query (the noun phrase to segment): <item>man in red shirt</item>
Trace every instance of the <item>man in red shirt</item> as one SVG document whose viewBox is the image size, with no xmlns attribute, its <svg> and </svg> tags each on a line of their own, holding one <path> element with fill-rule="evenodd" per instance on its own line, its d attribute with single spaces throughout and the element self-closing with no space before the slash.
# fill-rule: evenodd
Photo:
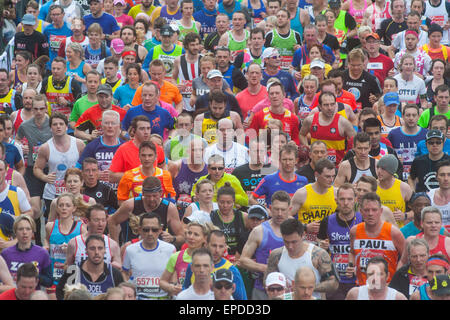
<svg viewBox="0 0 450 320">
<path fill-rule="evenodd" d="M 0 300 L 30 300 L 30 296 L 34 293 L 39 282 L 39 272 L 33 263 L 25 263 L 20 266 L 17 271 L 17 277 L 16 284 L 17 288 L 10 289 L 0 294 Z"/>
<path fill-rule="evenodd" d="M 388 75 L 390 71 L 394 68 L 394 64 L 392 59 L 387 56 L 380 53 L 380 39 L 378 33 L 370 33 L 364 38 L 366 39 L 364 47 L 367 51 L 369 55 L 369 61 L 367 67 L 367 71 L 372 74 L 376 76 L 380 83 L 383 88 L 384 80 Z"/>
<path fill-rule="evenodd" d="M 129 130 L 130 136 L 133 136 L 133 139 L 121 145 L 117 150 L 113 158 L 109 169 L 110 173 L 109 181 L 113 183 L 118 183 L 126 171 L 133 169 L 141 165 L 139 157 L 139 146 L 144 141 L 150 141 L 151 133 L 151 129 L 150 120 L 145 115 L 138 115 L 132 121 Z M 163 149 L 157 144 L 155 144 L 157 153 L 157 159 L 154 166 L 159 165 L 159 166 L 164 165 L 165 158 Z"/>
<path fill-rule="evenodd" d="M 98 88 L 96 93 L 97 99 L 99 103 L 89 108 L 82 114 L 78 120 L 75 125 L 75 129 L 74 136 L 84 140 L 91 141 L 93 140 L 102 134 L 101 129 L 102 115 L 104 111 L 109 110 L 117 111 L 120 116 L 120 120 L 122 121 L 126 114 L 126 110 L 118 106 L 112 104 L 113 95 L 111 86 L 108 84 L 101 84 Z M 84 132 L 88 129 L 90 133 Z"/>
<path fill-rule="evenodd" d="M 296 144 L 300 146 L 299 133 L 299 121 L 297 116 L 283 106 L 283 102 L 285 95 L 285 91 L 283 85 L 278 82 L 270 82 L 267 87 L 270 102 L 270 106 L 254 114 L 254 115 L 249 128 L 255 131 L 249 133 L 250 137 L 258 135 L 260 129 L 266 129 L 269 119 L 277 119 L 281 121 L 283 125 L 283 131 L 287 133 Z"/>
</svg>

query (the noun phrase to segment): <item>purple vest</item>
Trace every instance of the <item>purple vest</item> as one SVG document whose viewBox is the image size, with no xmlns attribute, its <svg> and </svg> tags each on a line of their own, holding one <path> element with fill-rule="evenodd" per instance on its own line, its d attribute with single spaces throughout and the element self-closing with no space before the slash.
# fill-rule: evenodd
<svg viewBox="0 0 450 320">
<path fill-rule="evenodd" d="M 173 179 L 173 183 L 176 194 L 177 200 L 177 206 L 179 211 L 185 209 L 191 202 L 191 191 L 193 186 L 199 178 L 208 174 L 208 170 L 206 164 L 201 172 L 194 172 L 190 170 L 187 164 L 185 159 L 183 159 L 181 165 L 178 175 Z"/>
<path fill-rule="evenodd" d="M 269 256 L 272 250 L 282 247 L 284 243 L 282 238 L 275 235 L 268 221 L 262 222 L 263 234 L 262 241 L 260 245 L 255 252 L 255 262 L 263 264 L 267 264 Z M 255 288 L 260 290 L 264 290 L 263 281 L 263 273 L 258 273 L 258 277 L 255 282 Z"/>
<path fill-rule="evenodd" d="M 332 214 L 328 219 L 328 225 L 327 232 L 328 238 L 330 242 L 329 248 L 331 255 L 332 260 L 339 275 L 341 283 L 355 283 L 356 277 L 349 278 L 345 275 L 346 269 L 348 265 L 348 255 L 350 252 L 350 232 L 351 227 L 358 224 L 362 222 L 362 217 L 360 213 L 356 211 L 355 217 L 351 225 L 349 226 L 350 228 L 341 226 L 337 221 L 337 213 Z"/>
<path fill-rule="evenodd" d="M 180 9 L 178 9 L 176 13 L 173 15 L 169 14 L 167 11 L 167 6 L 165 5 L 163 6 L 162 7 L 160 13 L 160 17 L 164 17 L 166 20 L 168 24 L 177 20 L 179 20 L 182 18 L 182 14 Z"/>
<path fill-rule="evenodd" d="M 110 288 L 117 286 L 114 282 L 112 267 L 109 263 L 108 265 L 108 273 L 106 278 L 101 282 L 92 282 L 85 278 L 85 277 L 81 271 L 80 272 L 80 283 L 85 285 L 92 296 L 97 296 L 104 293 Z"/>
</svg>

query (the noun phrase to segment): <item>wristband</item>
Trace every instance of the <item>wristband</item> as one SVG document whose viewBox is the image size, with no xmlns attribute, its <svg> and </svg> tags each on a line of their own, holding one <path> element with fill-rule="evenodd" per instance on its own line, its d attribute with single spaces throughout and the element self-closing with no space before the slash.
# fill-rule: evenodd
<svg viewBox="0 0 450 320">
<path fill-rule="evenodd" d="M 405 211 L 405 217 L 404 219 L 406 222 L 407 218 L 407 213 Z"/>
</svg>

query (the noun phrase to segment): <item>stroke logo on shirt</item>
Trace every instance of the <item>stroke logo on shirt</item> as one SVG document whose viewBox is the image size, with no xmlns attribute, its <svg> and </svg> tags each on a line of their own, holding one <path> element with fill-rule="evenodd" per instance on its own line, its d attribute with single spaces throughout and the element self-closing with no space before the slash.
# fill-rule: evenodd
<svg viewBox="0 0 450 320">
<path fill-rule="evenodd" d="M 161 121 L 160 117 L 158 117 L 152 120 L 152 128 L 154 127 L 158 127 L 159 129 L 160 125 L 160 121 Z"/>
</svg>

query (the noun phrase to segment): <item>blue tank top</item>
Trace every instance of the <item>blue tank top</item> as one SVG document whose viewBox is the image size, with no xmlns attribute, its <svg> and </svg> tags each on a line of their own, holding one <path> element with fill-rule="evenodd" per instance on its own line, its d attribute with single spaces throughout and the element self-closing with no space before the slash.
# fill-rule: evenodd
<svg viewBox="0 0 450 320">
<path fill-rule="evenodd" d="M 109 272 L 107 274 L 106 278 L 101 282 L 92 282 L 86 279 L 83 273 L 84 272 L 80 272 L 80 283 L 86 286 L 88 290 L 91 294 L 93 296 L 97 296 L 104 293 L 110 288 L 115 287 L 115 284 L 113 276 L 112 267 L 109 263 L 108 268 Z"/>
<path fill-rule="evenodd" d="M 51 232 L 49 241 L 50 245 L 50 256 L 52 264 L 52 273 L 55 286 L 59 281 L 64 272 L 64 264 L 66 260 L 66 255 L 65 250 L 62 250 L 61 246 L 68 243 L 71 239 L 81 234 L 81 230 L 82 222 L 77 220 L 75 227 L 67 234 L 63 234 L 60 230 L 59 223 L 59 219 L 57 219 Z"/>
<path fill-rule="evenodd" d="M 172 15 L 167 12 L 167 7 L 165 4 L 161 9 L 160 13 L 160 17 L 164 17 L 166 20 L 168 24 L 177 20 L 179 20 L 182 18 L 182 14 L 180 9 L 173 15 Z"/>
<path fill-rule="evenodd" d="M 248 2 L 249 6 L 248 8 L 253 10 L 253 18 L 262 18 L 261 13 L 266 12 L 266 9 L 264 4 L 262 0 L 260 0 L 260 6 L 262 6 L 258 9 L 254 9 L 252 8 L 251 3 L 251 1 Z"/>
<path fill-rule="evenodd" d="M 426 288 L 429 287 L 429 283 L 425 283 L 425 284 L 419 287 L 420 299 L 421 300 L 431 300 L 427 293 Z"/>
<path fill-rule="evenodd" d="M 290 20 L 290 23 L 291 29 L 300 33 L 300 35 L 303 35 L 303 27 L 300 21 L 300 8 L 297 8 L 296 14 L 294 18 Z"/>
<path fill-rule="evenodd" d="M 234 87 L 232 79 L 232 74 L 234 69 L 234 65 L 230 65 L 230 66 L 226 72 L 224 73 L 223 74 L 224 79 L 225 79 L 230 87 L 231 91 L 233 91 Z"/>
<path fill-rule="evenodd" d="M 67 66 L 66 71 L 66 75 L 73 77 L 74 74 L 76 74 L 82 78 L 83 80 L 85 77 L 85 76 L 83 72 L 83 68 L 85 64 L 85 61 L 81 61 L 80 65 L 76 68 L 74 69 L 70 69 L 70 63 L 68 60 L 66 66 Z"/>
<path fill-rule="evenodd" d="M 307 1 L 305 0 L 299 0 L 298 4 L 299 8 L 305 9 L 309 9 L 307 8 L 312 7 L 312 3 L 305 2 Z"/>
<path fill-rule="evenodd" d="M 262 241 L 260 245 L 255 252 L 255 259 L 257 263 L 267 264 L 269 256 L 272 250 L 282 247 L 284 244 L 282 237 L 276 236 L 271 227 L 268 220 L 262 223 L 263 233 Z M 260 290 L 264 290 L 263 283 L 263 273 L 258 273 L 258 277 L 255 282 L 255 288 Z"/>
<path fill-rule="evenodd" d="M 234 13 L 235 12 L 241 10 L 241 4 L 240 2 L 236 0 L 234 10 L 230 13 L 225 10 L 223 3 L 223 1 L 219 3 L 218 8 L 218 12 L 225 14 L 229 17 L 230 21 L 232 20 L 232 16 Z"/>
<path fill-rule="evenodd" d="M 348 255 L 350 251 L 350 229 L 355 225 L 362 222 L 362 215 L 358 212 L 356 212 L 355 217 L 349 227 L 340 225 L 337 220 L 337 213 L 332 214 L 328 219 L 328 225 L 327 232 L 328 238 L 330 243 L 329 248 L 331 255 L 331 257 L 336 269 L 339 274 L 341 283 L 355 283 L 356 279 L 355 277 L 349 278 L 345 275 L 348 264 Z"/>
<path fill-rule="evenodd" d="M 0 239 L 7 241 L 11 239 L 14 236 L 13 227 L 15 221 L 15 217 L 20 215 L 20 209 L 19 202 L 17 194 L 17 188 L 14 186 L 8 185 L 9 189 L 8 193 L 6 197 L 0 204 Z"/>
</svg>

